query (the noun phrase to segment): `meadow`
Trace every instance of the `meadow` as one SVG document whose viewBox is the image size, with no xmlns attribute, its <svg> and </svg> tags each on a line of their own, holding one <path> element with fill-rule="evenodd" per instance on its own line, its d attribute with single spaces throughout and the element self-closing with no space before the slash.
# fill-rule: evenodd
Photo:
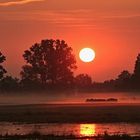
<svg viewBox="0 0 140 140">
<path fill-rule="evenodd" d="M 90 103 L 85 104 L 87 103 L 80 104 L 81 103 L 77 104 L 36 104 L 16 105 L 1 105 L 0 108 L 0 122 L 11 122 L 32 123 L 109 123 L 120 122 L 135 123 L 135 122 L 139 123 L 140 121 L 140 104 L 138 103 L 128 104 L 130 103 Z"/>
</svg>

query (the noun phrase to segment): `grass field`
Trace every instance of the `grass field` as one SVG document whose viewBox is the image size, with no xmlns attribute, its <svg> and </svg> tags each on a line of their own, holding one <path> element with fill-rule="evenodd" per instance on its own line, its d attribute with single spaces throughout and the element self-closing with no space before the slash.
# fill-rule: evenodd
<svg viewBox="0 0 140 140">
<path fill-rule="evenodd" d="M 31 123 L 101 123 L 122 122 L 132 122 L 130 123 L 136 122 L 140 122 L 140 104 L 101 104 L 95 103 L 97 104 L 48 104 L 28 105 L 1 105 L 0 108 L 0 122 L 12 122 Z"/>
</svg>

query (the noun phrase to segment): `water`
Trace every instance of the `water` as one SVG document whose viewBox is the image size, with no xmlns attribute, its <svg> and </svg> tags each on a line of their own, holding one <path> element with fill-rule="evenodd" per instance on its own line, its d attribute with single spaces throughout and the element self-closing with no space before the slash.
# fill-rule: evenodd
<svg viewBox="0 0 140 140">
<path fill-rule="evenodd" d="M 41 134 L 46 135 L 50 134 L 59 135 L 72 135 L 80 137 L 89 136 L 95 136 L 99 134 L 103 134 L 106 132 L 111 135 L 118 134 L 127 134 L 133 136 L 140 136 L 140 124 L 138 123 L 133 124 L 129 123 L 115 123 L 97 124 L 46 124 L 48 123 L 42 124 L 22 124 L 4 123 L 0 123 L 0 134 L 5 135 L 5 134 L 14 135 L 16 134 L 21 135 L 29 134 L 34 132 L 38 132 Z"/>
<path fill-rule="evenodd" d="M 106 131 L 109 135 L 120 134 L 127 134 L 133 136 L 140 136 L 140 123 L 108 123 L 100 124 L 102 123 L 94 124 L 75 124 L 77 123 L 69 124 L 53 124 L 49 123 L 37 124 L 29 124 L 9 123 L 8 122 L 2 123 L 1 121 L 0 126 L 0 134 L 3 135 L 7 134 L 12 135 L 19 134 L 17 135 L 22 135 L 29 134 L 35 132 L 39 132 L 40 134 L 47 135 L 51 134 L 58 135 L 74 135 L 79 137 L 90 136 L 95 136 L 99 134 L 104 134 Z M 116 98 L 118 99 L 120 103 L 140 103 L 140 93 L 80 93 L 74 92 L 76 93 L 56 93 L 30 94 L 26 95 L 28 94 L 17 95 L 13 94 L 9 96 L 10 95 L 0 95 L 0 104 L 3 105 L 11 105 L 28 104 L 37 104 L 58 103 L 85 103 L 86 98 Z"/>
</svg>

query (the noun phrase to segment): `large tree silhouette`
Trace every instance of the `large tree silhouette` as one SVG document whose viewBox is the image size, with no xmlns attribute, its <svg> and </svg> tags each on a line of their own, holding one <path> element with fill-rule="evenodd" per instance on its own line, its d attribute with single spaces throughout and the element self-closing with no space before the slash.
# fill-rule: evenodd
<svg viewBox="0 0 140 140">
<path fill-rule="evenodd" d="M 135 64 L 134 72 L 132 78 L 132 85 L 137 88 L 140 88 L 140 54 L 138 54 Z"/>
<path fill-rule="evenodd" d="M 41 43 L 37 43 L 33 45 L 30 49 L 25 51 L 23 56 L 27 64 L 28 65 L 23 66 L 21 73 L 22 79 L 22 80 L 26 80 L 37 81 L 43 84 L 49 83 L 54 85 L 55 84 L 71 84 L 73 80 L 73 72 L 76 68 L 76 61 L 74 56 L 72 52 L 73 51 L 72 48 L 67 45 L 64 40 L 57 40 L 49 39 L 51 40 L 46 39 L 48 40 L 42 40 Z"/>
<path fill-rule="evenodd" d="M 139 79 L 140 81 L 140 54 L 138 54 L 135 64 L 134 73 L 135 78 Z"/>
<path fill-rule="evenodd" d="M 6 72 L 6 71 L 2 65 L 2 64 L 6 59 L 6 58 L 0 51 L 0 79 L 2 79 L 4 75 Z"/>
</svg>

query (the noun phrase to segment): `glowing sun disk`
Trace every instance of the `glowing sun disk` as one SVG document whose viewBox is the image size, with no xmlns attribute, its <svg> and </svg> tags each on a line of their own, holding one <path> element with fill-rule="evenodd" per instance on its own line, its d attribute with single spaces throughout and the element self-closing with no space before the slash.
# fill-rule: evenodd
<svg viewBox="0 0 140 140">
<path fill-rule="evenodd" d="M 84 62 L 90 62 L 94 60 L 95 56 L 95 51 L 93 49 L 89 48 L 84 48 L 80 51 L 79 55 L 80 59 Z"/>
</svg>

